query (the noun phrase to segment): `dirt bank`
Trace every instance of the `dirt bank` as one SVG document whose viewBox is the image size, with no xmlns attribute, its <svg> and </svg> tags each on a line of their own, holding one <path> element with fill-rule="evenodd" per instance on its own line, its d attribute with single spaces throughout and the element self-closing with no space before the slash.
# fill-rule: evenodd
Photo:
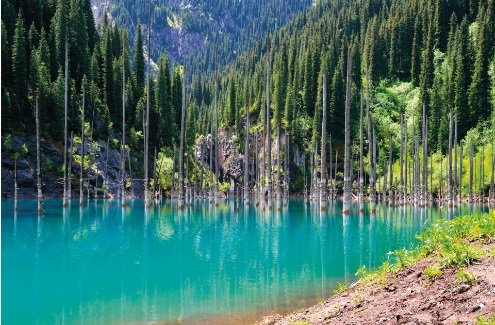
<svg viewBox="0 0 495 325">
<path fill-rule="evenodd" d="M 291 314 L 285 317 L 278 315 L 273 315 L 266 317 L 256 324 L 282 324 L 286 325 L 299 324 L 476 324 L 478 317 L 485 317 L 491 320 L 495 312 L 495 244 L 480 244 L 486 251 L 488 255 L 473 262 L 461 270 L 451 267 L 442 269 L 443 274 L 433 281 L 425 273 L 425 269 L 435 264 L 434 257 L 428 257 L 411 266 L 405 268 L 394 274 L 390 273 L 380 279 L 375 279 L 368 283 L 358 282 L 352 285 L 345 291 L 340 293 L 320 304 Z M 466 277 L 462 271 L 468 272 Z"/>
</svg>

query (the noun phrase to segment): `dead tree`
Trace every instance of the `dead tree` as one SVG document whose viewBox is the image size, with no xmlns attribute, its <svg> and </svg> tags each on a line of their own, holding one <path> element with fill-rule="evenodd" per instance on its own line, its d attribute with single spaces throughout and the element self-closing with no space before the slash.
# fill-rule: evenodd
<svg viewBox="0 0 495 325">
<path fill-rule="evenodd" d="M 108 168 L 109 144 L 109 136 L 107 139 L 106 153 L 105 168 L 105 173 L 104 190 L 104 195 L 103 193 L 104 198 L 107 198 L 108 178 Z"/>
<path fill-rule="evenodd" d="M 150 78 L 151 68 L 150 63 L 151 51 L 150 47 L 151 31 L 151 0 L 149 1 L 148 20 L 148 47 L 147 70 L 147 97 L 146 95 L 147 100 L 146 113 L 145 132 L 144 165 L 144 185 L 145 205 L 145 209 L 149 208 L 151 204 L 150 199 L 150 195 L 148 186 L 149 180 L 149 161 L 148 163 L 149 155 L 149 130 L 150 100 L 151 95 L 150 82 Z"/>
<path fill-rule="evenodd" d="M 268 209 L 271 210 L 272 208 L 272 173 L 271 150 L 271 142 L 270 119 L 270 68 L 271 70 L 270 61 L 270 45 L 269 43 L 270 41 L 268 37 L 267 63 L 267 72 L 266 91 L 267 95 L 266 110 L 266 126 L 267 156 L 267 169 L 268 167 L 267 174 L 268 178 L 267 182 L 268 198 Z"/>
<path fill-rule="evenodd" d="M 41 177 L 41 167 L 40 144 L 40 132 L 39 109 L 39 105 L 38 96 L 36 96 L 36 146 L 37 168 L 37 196 L 38 210 L 38 214 L 41 214 L 43 210 L 42 204 L 42 200 Z"/>
<path fill-rule="evenodd" d="M 361 89 L 360 94 L 360 136 L 359 134 L 360 140 L 360 149 L 359 170 L 359 203 L 363 202 L 364 196 L 364 161 L 363 163 L 364 157 L 364 149 L 363 128 L 363 93 Z"/>
<path fill-rule="evenodd" d="M 280 137 L 280 126 L 278 122 L 277 124 L 277 182 L 276 203 L 276 207 L 277 211 L 280 211 L 281 205 L 282 196 L 281 187 L 282 186 L 281 181 L 281 175 L 280 171 L 281 167 L 280 156 L 280 144 L 281 146 Z"/>
<path fill-rule="evenodd" d="M 249 202 L 249 170 L 248 172 L 249 164 L 249 104 L 246 108 L 246 115 L 245 136 L 245 144 L 244 175 L 244 203 L 247 205 Z"/>
<path fill-rule="evenodd" d="M 126 144 L 125 131 L 125 118 L 126 114 L 125 105 L 126 98 L 125 93 L 125 47 L 123 42 L 122 63 L 122 106 L 123 110 L 122 121 L 122 141 L 121 164 L 121 171 L 122 181 L 121 179 L 122 206 L 124 207 L 126 206 L 125 185 L 126 180 L 125 169 L 125 153 L 126 149 L 125 148 Z"/>
<path fill-rule="evenodd" d="M 175 198 L 175 178 L 176 160 L 176 145 L 174 142 L 173 148 L 174 146 L 173 161 L 173 165 L 171 179 L 171 198 Z"/>
<path fill-rule="evenodd" d="M 69 156 L 68 175 L 68 198 L 69 200 L 72 199 L 72 181 L 72 169 L 73 143 L 73 133 L 71 130 L 71 136 L 69 152 Z"/>
<path fill-rule="evenodd" d="M 404 137 L 403 133 L 404 129 L 404 117 L 403 113 L 401 113 L 400 128 L 400 156 L 399 161 L 400 167 L 399 188 L 399 205 L 403 205 L 405 203 L 404 188 L 403 170 L 404 158 L 404 148 L 403 143 Z"/>
<path fill-rule="evenodd" d="M 218 103 L 217 99 L 218 87 L 218 81 L 216 73 L 215 76 L 215 138 L 214 136 L 215 144 L 215 176 L 214 199 L 214 203 L 216 207 L 218 204 L 218 199 L 219 179 L 219 169 L 218 165 L 219 161 L 219 135 L 218 112 Z M 185 100 L 184 98 L 184 102 L 185 104 Z"/>
<path fill-rule="evenodd" d="M 80 190 L 79 205 L 82 206 L 83 204 L 83 184 L 84 180 L 83 176 L 84 170 L 84 151 L 85 147 L 84 134 L 84 124 L 85 104 L 85 90 L 83 87 L 83 99 L 82 106 L 81 127 L 81 141 L 82 139 L 81 148 L 81 155 L 80 176 Z"/>
<path fill-rule="evenodd" d="M 463 148 L 461 142 L 459 145 L 460 152 L 459 159 L 459 190 L 458 188 L 459 201 L 462 201 L 462 182 L 463 164 Z"/>
<path fill-rule="evenodd" d="M 455 207 L 457 204 L 458 197 L 457 196 L 457 113 L 455 113 L 454 118 L 454 141 L 453 145 L 454 153 L 453 165 L 454 169 L 453 184 L 453 203 Z"/>
<path fill-rule="evenodd" d="M 326 137 L 327 112 L 327 100 L 326 77 L 326 72 L 323 75 L 323 110 L 322 127 L 321 160 L 321 169 L 320 192 L 320 210 L 323 211 L 326 209 L 326 195 L 327 197 L 326 188 L 326 167 L 325 163 L 326 157 L 326 148 L 327 144 Z"/>
<path fill-rule="evenodd" d="M 470 154 L 469 161 L 470 159 L 469 183 L 468 202 L 469 203 L 473 203 L 473 176 L 474 166 L 473 161 L 474 149 L 473 144 L 474 143 L 470 142 Z"/>
<path fill-rule="evenodd" d="M 449 146 L 448 150 L 449 150 L 447 158 L 448 159 L 447 180 L 447 195 L 448 205 L 451 206 L 452 204 L 453 199 L 452 194 L 452 152 L 453 122 L 453 111 L 451 108 L 449 115 Z"/>
<path fill-rule="evenodd" d="M 178 174 L 179 179 L 178 198 L 178 205 L 179 209 L 184 209 L 184 181 L 183 177 L 184 161 L 184 147 L 185 121 L 186 108 L 185 101 L 185 69 L 183 70 L 182 85 L 182 101 L 181 124 L 180 144 L 179 155 L 179 163 L 178 170 L 179 176 Z"/>
<path fill-rule="evenodd" d="M 65 109 L 64 122 L 65 126 L 64 137 L 64 181 L 63 179 L 64 184 L 63 203 L 63 207 L 68 207 L 67 179 L 67 141 L 68 135 L 67 137 L 68 129 L 68 72 L 68 46 L 67 35 L 65 38 L 65 85 L 64 83 L 65 89 L 65 94 L 64 103 Z"/>
<path fill-rule="evenodd" d="M 367 117 L 368 131 L 369 153 L 369 185 L 370 197 L 369 195 L 371 212 L 376 212 L 376 205 L 375 172 L 375 158 L 374 154 L 375 152 L 374 135 L 372 131 L 370 111 L 369 90 L 369 74 L 368 65 L 366 65 L 366 103 Z"/>
<path fill-rule="evenodd" d="M 428 147 L 428 131 L 429 129 L 428 124 L 428 120 L 425 120 L 425 124 L 424 139 L 425 137 L 424 146 L 424 151 L 423 155 L 427 158 L 424 158 L 424 164 L 427 165 Z M 424 202 L 426 205 L 428 193 L 428 188 L 427 183 L 428 175 L 427 166 L 425 166 L 423 171 L 424 171 L 423 179 L 424 181 L 424 194 L 425 202 Z M 430 173 L 434 173 L 431 167 L 430 169 Z M 430 189 L 431 191 L 431 186 Z"/>
<path fill-rule="evenodd" d="M 346 91 L 345 114 L 345 147 L 344 170 L 344 190 L 343 199 L 344 203 L 343 210 L 343 214 L 349 214 L 350 210 L 351 196 L 350 161 L 351 150 L 350 127 L 350 109 L 351 75 L 352 62 L 351 61 L 351 50 L 349 46 L 347 56 L 347 70 Z"/>
<path fill-rule="evenodd" d="M 389 205 L 394 205 L 395 203 L 395 199 L 393 193 L 393 147 L 392 134 L 390 134 L 389 139 Z"/>
</svg>

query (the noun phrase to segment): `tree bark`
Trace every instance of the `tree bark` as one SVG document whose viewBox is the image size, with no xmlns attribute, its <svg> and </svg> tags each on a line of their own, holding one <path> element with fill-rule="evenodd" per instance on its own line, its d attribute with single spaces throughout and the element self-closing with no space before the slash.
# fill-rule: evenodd
<svg viewBox="0 0 495 325">
<path fill-rule="evenodd" d="M 65 127 L 64 136 L 64 181 L 63 179 L 64 184 L 63 203 L 63 207 L 68 207 L 67 179 L 67 142 L 68 134 L 67 136 L 68 130 L 68 72 L 68 46 L 67 35 L 65 41 L 65 85 L 64 83 L 65 89 L 65 93 L 64 104 L 65 108 L 64 123 Z"/>
<path fill-rule="evenodd" d="M 363 93 L 361 89 L 360 94 L 360 146 L 360 150 L 359 171 L 359 203 L 363 202 L 364 196 L 364 161 L 363 163 L 364 157 L 364 143 L 363 134 L 364 130 L 363 125 Z M 360 208 L 360 212 L 364 210 Z"/>
<path fill-rule="evenodd" d="M 277 128 L 277 184 L 276 203 L 276 207 L 277 211 L 280 211 L 281 205 L 282 195 L 281 188 L 282 186 L 281 181 L 281 177 L 280 168 L 281 170 L 280 151 L 281 142 L 280 139 L 280 126 L 278 123 Z"/>
<path fill-rule="evenodd" d="M 391 206 L 395 204 L 395 199 L 393 193 L 393 149 L 392 134 L 390 134 L 389 139 L 389 205 L 391 205 Z"/>
<path fill-rule="evenodd" d="M 473 161 L 474 149 L 472 142 L 470 142 L 470 169 L 469 182 L 469 186 L 468 203 L 473 203 L 473 177 L 474 165 Z"/>
<path fill-rule="evenodd" d="M 109 142 L 109 138 L 107 138 L 106 158 L 105 163 L 105 173 L 104 190 L 104 195 L 103 195 L 106 200 L 107 197 L 107 193 L 108 183 L 107 178 L 108 180 L 108 160 Z"/>
<path fill-rule="evenodd" d="M 448 158 L 447 180 L 447 195 L 448 205 L 451 206 L 452 204 L 453 199 L 452 194 L 452 152 L 453 122 L 453 112 L 454 111 L 450 110 L 449 117 L 449 150 L 447 158 Z"/>
<path fill-rule="evenodd" d="M 41 167 L 40 144 L 40 132 L 39 109 L 39 101 L 37 95 L 36 97 L 36 142 L 37 170 L 37 196 L 38 210 L 38 214 L 41 214 L 43 210 L 42 201 L 41 177 Z"/>
<path fill-rule="evenodd" d="M 68 189 L 67 191 L 69 200 L 72 199 L 72 187 L 71 183 L 72 175 L 72 159 L 73 153 L 72 155 L 73 147 L 73 133 L 71 130 L 71 136 L 69 152 L 69 156 L 68 173 Z"/>
<path fill-rule="evenodd" d="M 267 142 L 267 169 L 268 167 L 267 174 L 268 178 L 267 182 L 268 196 L 268 209 L 271 210 L 272 208 L 272 175 L 271 152 L 271 142 L 270 119 L 270 78 L 271 74 L 270 69 L 271 71 L 270 54 L 271 56 L 270 48 L 270 44 L 268 44 L 267 57 L 267 74 L 266 89 L 267 95 L 266 126 L 267 132 L 266 136 Z"/>
<path fill-rule="evenodd" d="M 404 132 L 404 117 L 403 113 L 401 113 L 400 128 L 400 156 L 399 161 L 400 167 L 399 188 L 399 205 L 401 205 L 405 204 L 404 189 L 403 167 L 404 161 L 404 147 L 403 143 L 404 137 L 403 130 Z"/>
<path fill-rule="evenodd" d="M 81 155 L 80 176 L 80 188 L 79 205 L 82 206 L 83 204 L 83 196 L 84 170 L 84 153 L 85 149 L 84 132 L 84 125 L 85 103 L 85 90 L 83 87 L 83 100 L 82 107 L 81 128 L 81 141 L 82 139 L 81 148 Z"/>
<path fill-rule="evenodd" d="M 179 152 L 179 164 L 178 168 L 179 176 L 178 174 L 179 179 L 178 198 L 178 208 L 183 210 L 184 206 L 184 181 L 183 177 L 184 161 L 184 147 L 185 121 L 186 112 L 185 93 L 185 68 L 183 72 L 182 89 L 182 100 L 181 123 L 180 147 Z"/>
<path fill-rule="evenodd" d="M 428 148 L 427 127 L 426 106 L 427 105 L 423 104 L 423 118 L 422 139 L 423 145 L 422 162 L 423 160 L 422 167 L 422 203 L 421 201 L 422 206 L 426 206 L 427 196 L 427 162 Z"/>
<path fill-rule="evenodd" d="M 147 70 L 147 99 L 146 114 L 145 133 L 144 166 L 145 171 L 144 180 L 145 208 L 146 210 L 151 206 L 150 195 L 148 186 L 149 180 L 149 161 L 148 163 L 149 155 L 149 126 L 150 104 L 151 91 L 150 86 L 150 76 L 151 70 L 150 63 L 151 51 L 150 47 L 151 31 L 151 0 L 149 1 L 148 20 L 148 47 Z"/>
<path fill-rule="evenodd" d="M 375 177 L 375 167 L 374 146 L 375 148 L 374 141 L 374 136 L 372 131 L 370 111 L 369 92 L 369 71 L 367 63 L 366 66 L 366 103 L 367 117 L 368 131 L 369 153 L 369 185 L 370 197 L 369 195 L 370 202 L 370 206 L 371 212 L 376 212 L 376 200 Z"/>
<path fill-rule="evenodd" d="M 351 144 L 350 133 L 350 107 L 351 85 L 351 70 L 352 66 L 351 57 L 351 50 L 349 46 L 347 56 L 347 70 L 346 91 L 345 114 L 345 147 L 344 170 L 344 190 L 343 199 L 344 203 L 343 210 L 343 214 L 349 214 L 350 210 L 351 196 L 351 190 L 350 167 Z"/>
<path fill-rule="evenodd" d="M 244 202 L 246 205 L 249 204 L 249 170 L 248 172 L 249 164 L 249 104 L 246 108 L 246 115 L 245 136 L 245 142 L 244 173 Z"/>
<path fill-rule="evenodd" d="M 122 159 L 121 163 L 122 189 L 121 187 L 122 195 L 122 206 L 124 207 L 126 206 L 125 185 L 126 180 L 125 169 L 125 154 L 126 150 L 125 148 L 126 144 L 125 129 L 125 115 L 126 117 L 125 102 L 126 98 L 125 97 L 125 57 L 124 53 L 125 51 L 123 42 L 122 63 L 122 105 L 123 103 L 122 110 L 122 149 L 121 157 Z"/>
<path fill-rule="evenodd" d="M 326 199 L 327 195 L 326 190 L 326 166 L 325 162 L 326 158 L 326 148 L 327 144 L 326 137 L 327 112 L 327 100 L 326 77 L 326 72 L 323 75 L 323 114 L 322 123 L 321 158 L 321 170 L 320 193 L 320 211 L 324 211 L 326 208 Z"/>
<path fill-rule="evenodd" d="M 215 142 L 215 177 L 214 198 L 214 202 L 215 206 L 218 206 L 218 199 L 219 179 L 219 169 L 218 165 L 219 161 L 219 136 L 218 113 L 218 102 L 217 98 L 218 88 L 218 81 L 216 73 L 215 74 L 215 99 L 214 97 L 215 103 L 215 138 L 214 136 Z M 185 104 L 185 98 L 184 100 L 184 106 Z"/>
</svg>

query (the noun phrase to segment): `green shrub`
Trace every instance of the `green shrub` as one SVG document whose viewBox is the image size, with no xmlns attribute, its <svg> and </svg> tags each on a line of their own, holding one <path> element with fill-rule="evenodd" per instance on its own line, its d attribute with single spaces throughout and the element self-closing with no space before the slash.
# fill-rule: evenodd
<svg viewBox="0 0 495 325">
<path fill-rule="evenodd" d="M 428 278 L 429 281 L 433 282 L 438 278 L 442 276 L 443 274 L 442 270 L 440 269 L 438 265 L 434 265 L 430 267 L 429 266 L 425 268 L 424 273 Z"/>
</svg>

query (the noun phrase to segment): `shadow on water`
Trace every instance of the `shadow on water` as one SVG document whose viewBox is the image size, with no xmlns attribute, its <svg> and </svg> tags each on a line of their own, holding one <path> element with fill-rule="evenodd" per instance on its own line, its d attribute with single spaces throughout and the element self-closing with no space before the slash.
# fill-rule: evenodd
<svg viewBox="0 0 495 325">
<path fill-rule="evenodd" d="M 18 212 L 13 213 L 13 200 L 2 201 L 2 323 L 130 324 L 155 322 L 165 324 L 252 323 L 267 314 L 282 313 L 312 305 L 329 297 L 340 283 L 354 282 L 356 271 L 364 264 L 367 269 L 377 267 L 387 259 L 387 252 L 414 245 L 416 234 L 438 219 L 450 219 L 467 213 L 488 210 L 489 206 L 440 207 L 434 204 L 426 208 L 378 205 L 376 213 L 370 215 L 368 205 L 361 213 L 358 205 L 352 205 L 350 215 L 342 216 L 342 202 L 329 202 L 326 211 L 320 211 L 318 204 L 292 200 L 280 211 L 268 210 L 265 205 L 244 205 L 243 201 L 232 198 L 215 207 L 206 200 L 198 200 L 183 210 L 177 210 L 177 201 L 165 200 L 145 211 L 143 200 L 128 200 L 126 208 L 117 200 L 89 200 L 80 208 L 77 200 L 72 201 L 69 208 L 63 210 L 61 200 L 45 200 L 43 217 L 38 217 L 36 200 L 20 200 Z"/>
</svg>

